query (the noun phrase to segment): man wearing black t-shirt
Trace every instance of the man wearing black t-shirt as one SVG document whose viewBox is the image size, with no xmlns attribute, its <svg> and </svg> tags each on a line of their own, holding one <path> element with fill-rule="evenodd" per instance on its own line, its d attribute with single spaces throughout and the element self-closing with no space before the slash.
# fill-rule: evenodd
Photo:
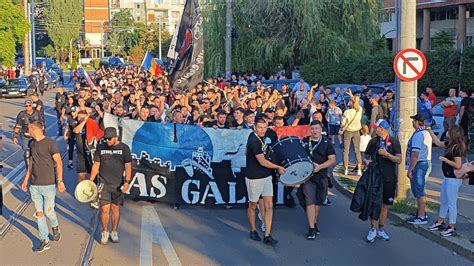
<svg viewBox="0 0 474 266">
<path fill-rule="evenodd" d="M 317 120 L 311 122 L 310 126 L 311 132 L 311 136 L 304 138 L 303 141 L 313 163 L 313 176 L 303 184 L 302 189 L 306 205 L 306 211 L 309 228 L 307 236 L 307 239 L 315 239 L 320 232 L 317 226 L 318 217 L 319 217 L 320 206 L 324 204 L 328 191 L 329 178 L 327 169 L 336 163 L 336 157 L 334 148 L 330 141 L 324 136 L 322 136 L 322 130 L 323 126 L 321 122 Z"/>
<path fill-rule="evenodd" d="M 129 190 L 129 185 L 131 180 L 132 168 L 131 164 L 132 160 L 130 149 L 127 145 L 119 141 L 116 129 L 111 127 L 107 127 L 104 133 L 105 144 L 100 144 L 97 148 L 94 157 L 94 162 L 91 173 L 90 180 L 93 181 L 99 174 L 99 183 L 104 184 L 100 197 L 101 213 L 102 233 L 101 244 L 106 244 L 110 236 L 113 243 L 119 243 L 118 232 L 117 233 L 120 217 L 120 205 L 123 205 L 123 194 Z M 110 210 L 112 210 L 112 230 L 110 234 L 109 223 Z M 122 176 L 125 170 L 125 180 Z"/>
<path fill-rule="evenodd" d="M 397 166 L 401 161 L 401 147 L 399 141 L 395 138 L 389 135 L 389 131 L 390 125 L 386 120 L 380 119 L 372 126 L 375 130 L 377 137 L 373 138 L 368 144 L 365 153 L 365 160 L 366 164 L 375 161 L 379 164 L 382 175 L 383 189 L 382 204 L 382 208 L 379 221 L 371 219 L 371 228 L 367 236 L 367 242 L 373 242 L 377 236 L 386 241 L 390 239 L 388 235 L 384 230 L 385 223 L 388 213 L 389 206 L 393 204 L 395 196 L 397 183 Z M 378 221 L 378 230 L 375 229 Z"/>
<path fill-rule="evenodd" d="M 256 213 L 257 203 L 261 195 L 263 197 L 264 205 L 264 216 L 265 232 L 264 243 L 270 245 L 274 245 L 278 242 L 270 235 L 272 223 L 273 209 L 273 195 L 272 170 L 278 170 L 279 174 L 284 174 L 286 170 L 282 167 L 274 164 L 265 158 L 267 148 L 271 141 L 266 135 L 268 125 L 264 119 L 258 119 L 255 125 L 254 132 L 249 136 L 247 145 L 246 160 L 246 183 L 249 200 L 249 204 L 247 214 L 250 227 L 250 239 L 257 241 L 262 241 L 256 230 Z"/>
<path fill-rule="evenodd" d="M 55 176 L 57 176 L 58 192 L 63 193 L 66 189 L 63 180 L 63 175 L 62 160 L 55 141 L 46 137 L 43 132 L 44 124 L 40 121 L 35 121 L 28 124 L 28 130 L 33 139 L 31 143 L 31 160 L 21 187 L 25 193 L 29 182 L 30 185 L 30 195 L 36 209 L 34 216 L 37 220 L 41 244 L 34 251 L 40 253 L 50 248 L 49 235 L 49 231 L 45 216 L 47 217 L 52 228 L 54 242 L 60 240 L 60 233 L 58 225 L 58 220 L 54 209 L 56 192 L 56 183 Z"/>
</svg>

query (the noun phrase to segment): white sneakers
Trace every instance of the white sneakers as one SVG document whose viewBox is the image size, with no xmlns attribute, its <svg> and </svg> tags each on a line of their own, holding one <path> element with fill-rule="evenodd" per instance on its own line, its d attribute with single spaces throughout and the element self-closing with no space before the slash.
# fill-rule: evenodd
<svg viewBox="0 0 474 266">
<path fill-rule="evenodd" d="M 105 231 L 103 231 L 102 234 L 101 240 L 101 244 L 105 245 L 106 244 L 108 243 L 109 236 L 109 232 Z"/>
<path fill-rule="evenodd" d="M 344 175 L 346 175 L 347 177 L 348 173 L 348 169 L 346 168 L 344 171 Z"/>
<path fill-rule="evenodd" d="M 103 244 L 104 245 L 108 243 L 109 237 L 110 237 L 112 243 L 118 243 L 119 241 L 118 232 L 114 231 L 113 231 L 110 233 L 106 231 L 103 231 L 101 237 L 101 244 Z"/>
<path fill-rule="evenodd" d="M 114 243 L 118 243 L 119 241 L 118 232 L 114 231 L 112 231 L 110 235 L 111 241 Z"/>
<path fill-rule="evenodd" d="M 374 242 L 376 237 L 377 237 L 385 241 L 389 241 L 390 239 L 389 235 L 383 230 L 370 229 L 366 238 L 367 242 L 372 243 Z"/>
<path fill-rule="evenodd" d="M 367 242 L 372 243 L 374 242 L 376 237 L 377 237 L 377 230 L 375 229 L 370 229 L 366 238 Z"/>
</svg>

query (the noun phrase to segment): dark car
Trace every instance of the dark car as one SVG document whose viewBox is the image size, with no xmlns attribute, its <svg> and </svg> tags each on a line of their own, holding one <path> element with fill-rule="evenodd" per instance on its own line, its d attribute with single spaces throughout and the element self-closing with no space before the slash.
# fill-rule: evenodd
<svg viewBox="0 0 474 266">
<path fill-rule="evenodd" d="M 48 71 L 50 70 L 54 70 L 59 76 L 59 77 L 63 78 L 63 72 L 61 68 L 56 64 L 55 63 L 52 59 L 44 57 L 36 57 L 35 61 L 35 65 L 39 67 L 44 66 L 45 66 Z M 24 58 L 18 58 L 16 62 L 19 65 L 24 65 Z"/>
<path fill-rule="evenodd" d="M 394 93 L 395 89 L 395 83 L 374 83 L 367 86 L 371 91 L 373 95 L 378 94 L 382 94 L 385 92 L 385 88 L 387 88 L 391 89 Z"/>
<path fill-rule="evenodd" d="M 29 85 L 26 78 L 16 78 L 18 79 L 13 79 L 9 80 L 7 85 L 2 88 L 1 89 L 1 96 L 6 98 L 7 97 L 25 97 L 29 96 Z"/>
<path fill-rule="evenodd" d="M 1 88 L 5 86 L 6 86 L 6 79 L 5 81 L 4 77 L 0 77 L 0 88 Z"/>
<path fill-rule="evenodd" d="M 123 64 L 119 57 L 104 57 L 102 58 L 100 58 L 99 65 L 99 67 L 101 67 L 103 66 L 107 68 L 109 67 L 116 68 L 121 68 Z"/>
<path fill-rule="evenodd" d="M 332 93 L 334 93 L 336 88 L 340 88 L 341 92 L 344 92 L 349 89 L 352 93 L 353 94 L 357 93 L 361 93 L 363 89 L 361 85 L 353 84 L 331 84 L 331 85 L 323 86 L 330 89 Z"/>
<path fill-rule="evenodd" d="M 288 84 L 288 90 L 291 91 L 296 83 L 300 82 L 300 80 L 291 80 L 288 79 L 284 80 L 264 80 L 260 81 L 265 88 L 271 88 L 276 89 L 281 92 L 281 88 L 285 83 Z M 249 84 L 247 87 L 249 91 L 253 91 L 254 87 Z"/>
</svg>

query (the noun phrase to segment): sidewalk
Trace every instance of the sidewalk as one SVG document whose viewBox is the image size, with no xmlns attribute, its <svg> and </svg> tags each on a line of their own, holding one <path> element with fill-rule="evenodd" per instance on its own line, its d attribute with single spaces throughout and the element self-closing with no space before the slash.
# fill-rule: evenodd
<svg viewBox="0 0 474 266">
<path fill-rule="evenodd" d="M 412 204 L 410 200 L 402 202 L 396 202 L 391 208 L 389 217 L 396 225 L 402 225 L 411 230 L 471 260 L 474 260 L 474 244 L 471 244 L 469 240 L 474 237 L 474 186 L 464 185 L 461 188 L 458 199 L 458 208 L 457 235 L 449 238 L 440 236 L 439 232 L 432 232 L 427 229 L 435 220 L 438 217 L 440 189 L 443 178 L 440 162 L 434 162 L 432 171 L 426 183 L 427 205 L 427 212 L 429 217 L 429 221 L 427 225 L 412 225 L 405 222 L 411 213 L 416 211 L 416 205 Z M 338 165 L 334 167 L 333 172 L 335 183 L 335 187 L 342 193 L 348 197 L 351 198 L 359 177 L 354 175 L 344 175 L 344 171 L 342 163 L 338 162 Z M 441 155 L 442 151 L 433 149 L 433 158 L 437 158 Z M 350 169 L 354 168 L 355 164 L 350 164 Z"/>
</svg>

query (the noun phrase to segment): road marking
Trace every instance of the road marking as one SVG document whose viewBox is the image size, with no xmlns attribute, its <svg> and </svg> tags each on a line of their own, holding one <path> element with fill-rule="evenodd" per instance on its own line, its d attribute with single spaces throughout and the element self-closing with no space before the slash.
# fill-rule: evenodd
<svg viewBox="0 0 474 266">
<path fill-rule="evenodd" d="M 166 258 L 169 265 L 181 265 L 181 263 L 172 245 L 172 244 L 165 231 L 157 213 L 154 207 L 150 206 L 143 206 L 142 213 L 141 237 L 140 246 L 140 265 L 143 266 L 153 265 L 152 260 L 153 262 L 152 251 L 153 243 L 157 243 L 161 245 L 162 250 Z"/>
</svg>

